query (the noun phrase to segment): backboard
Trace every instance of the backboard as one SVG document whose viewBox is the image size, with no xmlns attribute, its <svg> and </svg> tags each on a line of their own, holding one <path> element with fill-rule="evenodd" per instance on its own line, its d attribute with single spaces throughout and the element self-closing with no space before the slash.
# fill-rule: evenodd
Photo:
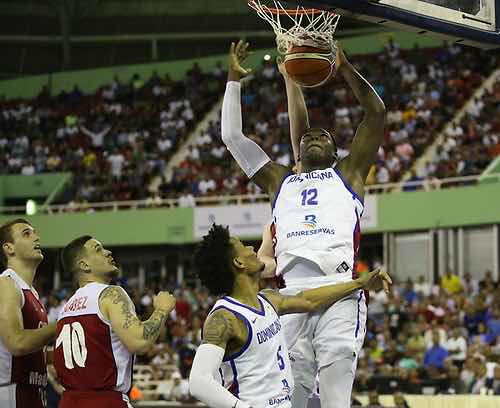
<svg viewBox="0 0 500 408">
<path fill-rule="evenodd" d="M 301 4 L 314 6 L 331 10 L 338 14 L 390 27 L 408 30 L 423 35 L 434 34 L 455 42 L 487 49 L 500 47 L 500 0 L 319 0 L 315 1 L 301 0 Z"/>
</svg>

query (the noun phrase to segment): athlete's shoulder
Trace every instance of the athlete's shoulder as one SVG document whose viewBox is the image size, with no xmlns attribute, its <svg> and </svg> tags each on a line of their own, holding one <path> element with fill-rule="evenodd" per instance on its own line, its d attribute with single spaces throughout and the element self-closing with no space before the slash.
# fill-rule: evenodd
<svg viewBox="0 0 500 408">
<path fill-rule="evenodd" d="M 117 285 L 107 285 L 102 291 L 99 296 L 99 302 L 111 302 L 116 303 L 125 300 L 129 301 L 131 299 L 123 288 Z"/>
<path fill-rule="evenodd" d="M 0 290 L 2 293 L 11 291 L 19 292 L 19 288 L 15 281 L 8 275 L 0 275 Z"/>
<path fill-rule="evenodd" d="M 2 299 L 2 301 L 14 301 L 18 300 L 21 304 L 22 297 L 20 288 L 12 278 L 4 275 L 5 276 L 0 276 L 0 296 Z"/>
<path fill-rule="evenodd" d="M 235 337 L 236 337 L 238 322 L 235 315 L 228 310 L 223 308 L 217 308 L 207 318 L 203 327 L 203 343 L 207 343 L 219 346 L 225 348 L 228 341 Z"/>
</svg>

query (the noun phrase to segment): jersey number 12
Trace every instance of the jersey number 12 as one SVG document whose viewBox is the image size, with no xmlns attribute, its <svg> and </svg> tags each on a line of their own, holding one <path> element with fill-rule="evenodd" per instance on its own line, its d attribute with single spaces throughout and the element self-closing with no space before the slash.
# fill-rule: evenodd
<svg viewBox="0 0 500 408">
<path fill-rule="evenodd" d="M 318 190 L 315 188 L 311 188 L 313 189 L 307 189 L 301 192 L 302 200 L 302 206 L 307 205 L 318 205 L 318 201 L 317 198 L 318 194 Z"/>
</svg>

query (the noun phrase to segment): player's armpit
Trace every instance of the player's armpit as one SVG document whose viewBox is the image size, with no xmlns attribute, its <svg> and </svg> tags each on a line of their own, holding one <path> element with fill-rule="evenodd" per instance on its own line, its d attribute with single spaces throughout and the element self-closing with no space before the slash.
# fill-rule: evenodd
<svg viewBox="0 0 500 408">
<path fill-rule="evenodd" d="M 101 293 L 99 300 L 99 307 L 105 318 L 110 322 L 112 329 L 130 352 L 140 354 L 146 353 L 155 342 L 163 326 L 168 315 L 168 311 L 159 310 L 155 310 L 147 321 L 144 322 L 140 321 L 135 312 L 133 303 L 124 290 L 118 286 L 110 286 Z"/>
<path fill-rule="evenodd" d="M 271 161 L 266 164 L 259 170 L 255 174 L 251 179 L 254 182 L 263 190 L 273 199 L 277 193 L 283 179 L 290 174 L 291 174 L 291 170 L 287 167 Z"/>
<path fill-rule="evenodd" d="M 371 167 L 376 160 L 379 148 L 383 141 L 385 122 L 385 114 L 373 113 L 365 113 L 365 117 L 359 125 L 352 143 L 350 154 L 346 158 L 342 160 L 340 166 L 343 173 L 346 177 L 348 182 L 353 186 L 355 184 L 361 184 L 361 192 L 364 192 L 364 183 Z"/>
<path fill-rule="evenodd" d="M 263 295 L 271 302 L 280 316 L 282 315 L 294 313 L 306 313 L 314 310 L 313 304 L 305 297 L 304 297 L 302 292 L 296 295 L 288 296 L 280 294 L 278 290 L 268 289 L 262 291 Z"/>
<path fill-rule="evenodd" d="M 234 315 L 231 313 L 224 310 L 217 310 L 208 317 L 203 328 L 203 339 L 202 344 L 211 344 L 226 349 L 227 344 L 231 338 L 233 338 L 235 331 Z"/>
<path fill-rule="evenodd" d="M 55 324 L 46 325 L 39 329 L 24 329 L 22 313 L 22 297 L 20 292 L 11 278 L 0 278 L 0 326 L 3 330 L 0 330 L 0 338 L 6 346 L 7 350 L 14 356 L 20 356 L 32 353 L 41 349 L 55 337 Z"/>
<path fill-rule="evenodd" d="M 101 310 L 106 318 L 110 321 L 114 330 L 119 330 L 119 328 L 126 330 L 135 324 L 139 324 L 140 322 L 134 310 L 134 307 L 132 301 L 122 288 L 118 286 L 110 286 L 104 289 L 99 298 L 99 306 L 102 306 Z"/>
<path fill-rule="evenodd" d="M 275 277 L 276 261 L 274 257 L 273 243 L 272 240 L 271 227 L 270 225 L 266 225 L 263 230 L 262 241 L 261 245 L 257 253 L 259 260 L 265 264 L 264 269 L 261 274 L 261 278 L 266 279 Z"/>
</svg>

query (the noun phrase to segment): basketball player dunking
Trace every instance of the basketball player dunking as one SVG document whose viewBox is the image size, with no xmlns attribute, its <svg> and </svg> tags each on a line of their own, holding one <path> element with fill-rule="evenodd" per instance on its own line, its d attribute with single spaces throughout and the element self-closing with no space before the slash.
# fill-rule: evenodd
<svg viewBox="0 0 500 408">
<path fill-rule="evenodd" d="M 22 219 L 17 219 L 0 226 L 0 243 L 1 247 L 0 258 L 3 267 L 7 268 L 0 276 L 0 408 L 43 408 L 45 404 L 45 387 L 47 383 L 46 356 L 43 347 L 55 338 L 55 324 L 47 324 L 47 313 L 33 286 L 36 271 L 43 258 L 39 237 L 29 222 Z"/>
<path fill-rule="evenodd" d="M 391 281 L 387 274 L 378 270 L 351 281 L 303 291 L 292 296 L 285 296 L 273 291 L 259 292 L 259 281 L 266 264 L 260 260 L 252 247 L 244 246 L 239 239 L 230 236 L 227 228 L 215 224 L 197 248 L 194 260 L 199 278 L 213 296 L 224 295 L 215 303 L 203 327 L 203 343 L 197 350 L 190 376 L 190 393 L 209 406 L 215 408 L 266 408 L 272 406 L 290 407 L 293 382 L 287 347 L 281 330 L 280 315 L 318 311 L 328 307 L 338 300 L 365 287 L 371 287 L 383 281 Z"/>
<path fill-rule="evenodd" d="M 365 112 L 352 143 L 350 155 L 339 161 L 337 157 L 335 140 L 329 132 L 323 129 L 309 128 L 302 132 L 298 149 L 302 172 L 297 175 L 290 173 L 289 169 L 271 161 L 265 152 L 242 133 L 241 100 L 240 79 L 250 73 L 240 65 L 247 55 L 247 44 L 240 41 L 236 46 L 232 44 L 229 56 L 228 81 L 222 109 L 222 139 L 244 172 L 271 197 L 273 205 L 273 220 L 275 224 L 275 255 L 277 259 L 277 274 L 283 274 L 287 287 L 283 293 L 287 294 L 336 282 L 346 282 L 353 279 L 354 264 L 359 247 L 360 227 L 359 222 L 363 209 L 364 182 L 383 138 L 385 111 L 384 104 L 370 85 L 347 60 L 339 45 L 336 62 L 337 69 L 349 85 Z M 357 291 L 321 313 L 307 316 L 294 314 L 283 321 L 293 367 L 296 385 L 293 400 L 293 408 L 303 408 L 314 385 L 315 374 L 319 369 L 321 403 L 323 408 L 349 408 L 357 358 L 364 339 L 366 318 L 366 306 L 363 291 Z"/>
<path fill-rule="evenodd" d="M 143 322 L 138 319 L 132 301 L 121 287 L 110 285 L 111 280 L 117 276 L 119 271 L 110 251 L 105 249 L 100 242 L 89 236 L 84 236 L 74 240 L 62 250 L 61 259 L 64 270 L 71 273 L 78 279 L 79 288 L 68 301 L 58 317 L 57 326 L 57 338 L 54 353 L 55 368 L 65 390 L 59 408 L 94 408 L 98 407 L 115 408 L 123 408 L 130 407 L 127 395 L 131 387 L 134 353 L 141 354 L 147 352 L 157 339 L 168 315 L 175 305 L 175 299 L 168 292 L 160 292 L 153 301 L 154 311 L 148 320 Z"/>
</svg>

